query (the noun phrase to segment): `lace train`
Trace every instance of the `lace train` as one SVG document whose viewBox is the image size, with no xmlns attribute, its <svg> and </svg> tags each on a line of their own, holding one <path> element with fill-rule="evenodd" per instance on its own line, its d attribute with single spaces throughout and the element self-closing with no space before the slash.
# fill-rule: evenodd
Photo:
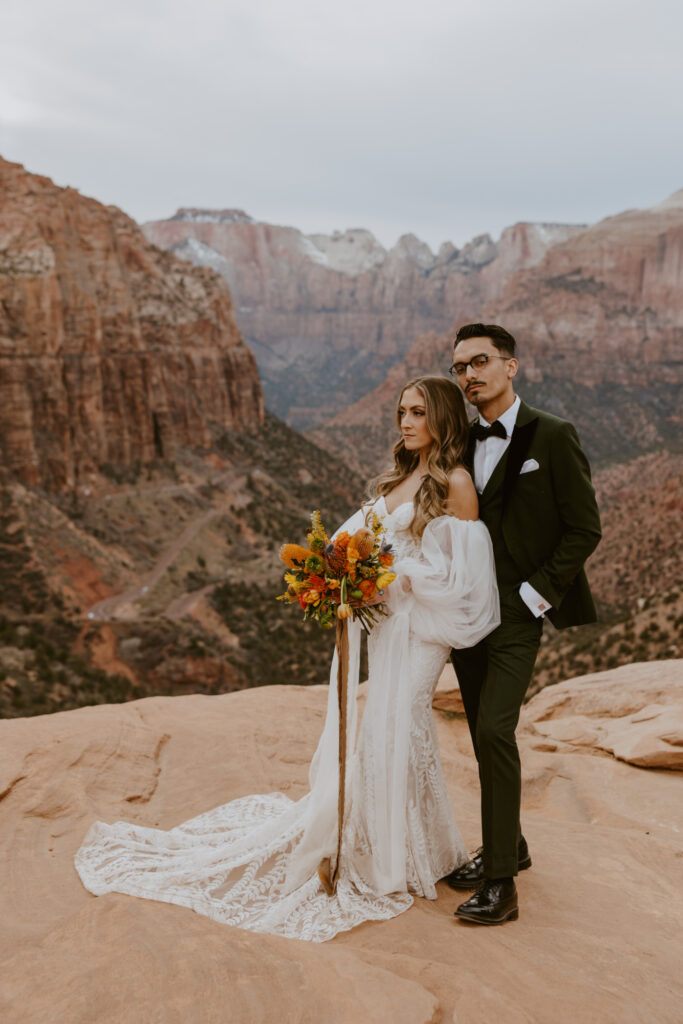
<svg viewBox="0 0 683 1024">
<path fill-rule="evenodd" d="M 392 613 L 372 631 L 369 641 L 369 677 L 366 706 L 359 728 L 355 719 L 359 653 L 359 630 L 355 623 L 350 631 L 348 795 L 339 880 L 335 895 L 328 898 L 317 875 L 317 864 L 336 849 L 338 767 L 336 693 L 331 685 L 325 726 L 310 772 L 311 791 L 296 803 L 280 793 L 244 797 L 214 808 L 167 831 L 121 822 L 92 824 L 76 856 L 75 865 L 85 887 L 97 896 L 112 891 L 183 905 L 222 923 L 246 929 L 319 942 L 366 921 L 392 918 L 410 907 L 414 895 L 435 899 L 437 881 L 467 859 L 443 778 L 431 702 L 453 638 L 438 644 L 410 629 L 417 598 L 400 598 Z M 385 520 L 397 553 L 397 565 L 412 566 L 414 589 L 429 600 L 429 581 L 434 584 L 434 565 L 426 573 L 420 551 L 403 528 L 413 511 L 403 505 Z M 497 600 L 492 604 L 490 587 L 477 614 L 483 635 L 496 625 Z M 447 583 L 435 581 L 442 600 L 448 597 Z M 336 656 L 330 678 L 336 680 Z M 460 528 L 483 525 L 460 523 Z"/>
</svg>

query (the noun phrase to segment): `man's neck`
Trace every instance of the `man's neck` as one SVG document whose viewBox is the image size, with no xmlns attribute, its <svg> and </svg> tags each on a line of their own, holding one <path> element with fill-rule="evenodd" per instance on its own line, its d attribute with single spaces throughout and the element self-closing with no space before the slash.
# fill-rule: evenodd
<svg viewBox="0 0 683 1024">
<path fill-rule="evenodd" d="M 479 409 L 480 414 L 489 425 L 501 417 L 514 403 L 517 397 L 514 392 L 511 390 L 499 396 Z"/>
</svg>

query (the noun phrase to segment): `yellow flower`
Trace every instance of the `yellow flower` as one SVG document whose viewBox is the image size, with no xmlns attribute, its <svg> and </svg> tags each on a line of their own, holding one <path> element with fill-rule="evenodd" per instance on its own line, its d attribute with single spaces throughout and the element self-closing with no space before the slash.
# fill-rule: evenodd
<svg viewBox="0 0 683 1024">
<path fill-rule="evenodd" d="M 378 535 L 383 532 L 383 523 L 377 513 L 372 510 L 367 519 L 367 526 L 372 530 L 375 535 Z"/>
<path fill-rule="evenodd" d="M 383 590 L 391 583 L 396 579 L 396 573 L 385 573 L 380 574 L 376 581 L 376 586 L 378 590 Z"/>
<path fill-rule="evenodd" d="M 307 584 L 303 581 L 298 580 L 294 573 L 284 573 L 284 579 L 290 590 L 296 594 L 298 594 L 307 589 Z"/>
<path fill-rule="evenodd" d="M 315 605 L 319 604 L 321 599 L 320 595 L 317 591 L 313 590 L 308 590 L 302 594 L 302 598 L 306 604 L 311 604 Z"/>
<path fill-rule="evenodd" d="M 340 581 L 337 579 L 325 577 L 325 581 L 330 589 L 335 589 L 340 587 Z"/>
<path fill-rule="evenodd" d="M 322 551 L 327 544 L 328 540 L 322 521 L 319 510 L 315 510 L 311 515 L 311 522 L 312 530 L 307 534 L 307 539 L 313 551 Z"/>
<path fill-rule="evenodd" d="M 338 606 L 337 611 L 337 615 L 339 619 L 346 619 L 351 618 L 353 614 L 353 610 L 349 604 L 342 603 Z"/>
</svg>

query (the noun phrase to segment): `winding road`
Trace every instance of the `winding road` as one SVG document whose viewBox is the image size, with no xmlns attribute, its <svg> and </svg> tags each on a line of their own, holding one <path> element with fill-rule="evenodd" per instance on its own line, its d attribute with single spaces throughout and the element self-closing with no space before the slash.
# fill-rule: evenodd
<svg viewBox="0 0 683 1024">
<path fill-rule="evenodd" d="M 98 602 L 87 611 L 88 620 L 107 621 L 119 619 L 126 620 L 136 616 L 130 614 L 130 607 L 133 603 L 146 595 L 149 590 L 155 586 L 182 550 L 209 522 L 225 514 L 226 508 L 210 510 L 188 523 L 178 537 L 163 552 L 152 569 L 139 580 L 137 586 L 120 594 L 109 597 Z M 195 602 L 187 600 L 194 595 L 180 595 L 172 602 L 167 611 L 173 617 L 186 613 Z M 236 490 L 244 486 L 247 478 L 245 474 L 229 474 L 222 480 L 222 484 L 234 484 Z M 246 497 L 243 501 L 237 500 L 230 506 L 234 508 L 249 502 Z M 201 594 L 197 592 L 197 599 Z"/>
</svg>

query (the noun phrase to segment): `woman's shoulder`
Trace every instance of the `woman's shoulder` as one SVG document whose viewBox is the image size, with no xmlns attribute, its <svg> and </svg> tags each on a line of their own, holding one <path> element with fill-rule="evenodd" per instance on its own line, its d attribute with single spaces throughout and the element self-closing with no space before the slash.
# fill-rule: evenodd
<svg viewBox="0 0 683 1024">
<path fill-rule="evenodd" d="M 449 493 L 445 504 L 447 513 L 460 519 L 471 520 L 478 520 L 478 496 L 471 475 L 464 466 L 457 466 L 448 473 L 449 484 Z"/>
<path fill-rule="evenodd" d="M 473 486 L 472 477 L 467 468 L 463 465 L 458 465 L 449 472 L 448 476 L 450 485 L 453 486 L 465 486 L 469 485 Z"/>
<path fill-rule="evenodd" d="M 472 477 L 470 473 L 463 465 L 454 467 L 448 474 L 449 486 L 449 501 L 452 497 L 472 495 L 476 496 L 476 491 Z"/>
</svg>

